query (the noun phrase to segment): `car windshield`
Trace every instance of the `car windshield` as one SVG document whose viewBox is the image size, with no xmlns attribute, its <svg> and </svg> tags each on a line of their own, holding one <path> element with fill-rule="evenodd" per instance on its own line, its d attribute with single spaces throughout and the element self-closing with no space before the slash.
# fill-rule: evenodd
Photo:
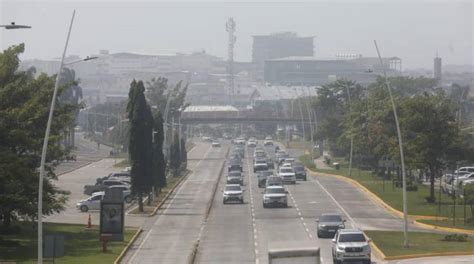
<svg viewBox="0 0 474 264">
<path fill-rule="evenodd" d="M 304 167 L 298 166 L 299 167 L 294 167 L 294 169 L 297 173 L 298 172 L 304 171 Z"/>
<path fill-rule="evenodd" d="M 225 190 L 228 191 L 240 191 L 241 189 L 241 187 L 236 185 L 237 186 L 226 186 Z"/>
<path fill-rule="evenodd" d="M 229 172 L 229 176 L 240 177 L 241 175 L 241 173 L 239 172 L 234 172 L 236 171 L 232 172 Z"/>
<path fill-rule="evenodd" d="M 340 234 L 339 237 L 338 241 L 341 242 L 365 242 L 366 240 L 364 235 L 363 234 L 353 233 L 354 234 L 348 233 L 350 234 Z"/>
<path fill-rule="evenodd" d="M 294 172 L 293 169 L 289 168 L 282 168 L 281 167 L 280 172 L 285 173 L 293 173 Z"/>
<path fill-rule="evenodd" d="M 285 190 L 282 188 L 267 188 L 265 191 L 266 194 L 280 194 L 285 193 Z"/>
<path fill-rule="evenodd" d="M 320 222 L 342 222 L 342 220 L 340 216 L 338 215 L 322 215 L 320 218 Z"/>
</svg>

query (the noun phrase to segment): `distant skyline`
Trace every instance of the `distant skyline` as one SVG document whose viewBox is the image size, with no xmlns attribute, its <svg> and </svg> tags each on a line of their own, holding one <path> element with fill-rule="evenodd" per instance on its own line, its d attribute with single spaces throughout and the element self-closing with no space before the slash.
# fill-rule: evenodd
<svg viewBox="0 0 474 264">
<path fill-rule="evenodd" d="M 436 52 L 443 58 L 443 64 L 472 65 L 474 60 L 473 33 L 474 13 L 472 0 L 436 1 L 417 0 L 411 1 L 375 1 L 371 0 L 355 1 L 304 1 L 296 3 L 279 1 L 242 2 L 222 1 L 155 2 L 147 1 L 79 1 L 26 1 L 0 0 L 0 24 L 7 24 L 12 21 L 34 27 L 27 30 L 10 30 L 0 29 L 0 41 L 2 50 L 14 44 L 24 42 L 27 48 L 21 59 L 51 59 L 60 57 L 63 47 L 72 11 L 76 8 L 76 17 L 67 54 L 85 56 L 98 53 L 103 48 L 113 53 L 126 52 L 146 54 L 190 53 L 204 50 L 211 55 L 227 58 L 227 36 L 225 25 L 227 19 L 232 16 L 237 23 L 236 32 L 235 58 L 239 61 L 250 61 L 252 52 L 252 35 L 264 35 L 276 32 L 293 31 L 302 36 L 315 36 L 315 57 L 331 57 L 339 53 L 354 53 L 369 57 L 377 56 L 372 40 L 377 39 L 383 56 L 400 56 L 403 61 L 403 68 L 431 68 Z"/>
</svg>

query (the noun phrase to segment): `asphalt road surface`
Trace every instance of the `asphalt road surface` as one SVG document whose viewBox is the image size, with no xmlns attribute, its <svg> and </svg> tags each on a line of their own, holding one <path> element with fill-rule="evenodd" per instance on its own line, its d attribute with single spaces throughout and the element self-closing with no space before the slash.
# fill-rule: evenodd
<svg viewBox="0 0 474 264">
<path fill-rule="evenodd" d="M 323 263 L 332 263 L 331 248 L 331 238 L 317 238 L 315 219 L 325 212 L 338 212 L 347 220 L 345 228 L 359 228 L 365 230 L 401 230 L 403 223 L 401 219 L 390 214 L 355 187 L 339 179 L 324 176 L 308 177 L 308 181 L 299 181 L 294 185 L 287 185 L 289 208 L 262 208 L 262 190 L 257 185 L 257 180 L 252 167 L 252 159 L 253 149 L 248 149 L 244 163 L 245 183 L 244 204 L 223 204 L 221 191 L 225 185 L 226 169 L 219 178 L 219 171 L 225 161 L 228 144 L 222 144 L 222 148 L 213 148 L 205 143 L 198 143 L 190 155 L 192 172 L 189 177 L 174 194 L 160 213 L 153 220 L 127 254 L 122 263 L 188 263 L 194 245 L 199 241 L 194 263 L 268 263 L 267 253 L 269 248 L 277 244 L 310 243 L 321 248 L 321 258 Z M 390 262 L 380 261 L 373 253 L 372 258 L 373 263 L 446 263 L 446 258 L 431 258 Z M 455 257 L 456 263 L 463 263 L 471 257 Z M 208 203 L 212 203 L 207 221 L 205 213 Z M 213 197 L 213 185 L 220 179 L 216 193 Z"/>
<path fill-rule="evenodd" d="M 212 198 L 213 190 L 219 176 L 219 172 L 224 163 L 228 146 L 213 148 L 208 144 L 198 143 L 188 155 L 189 162 L 188 167 L 192 172 L 189 175 L 187 180 L 175 191 L 163 208 L 153 220 L 150 227 L 144 230 L 141 236 L 131 248 L 122 263 L 187 263 L 194 244 L 199 236 L 204 222 L 207 207 Z"/>
</svg>

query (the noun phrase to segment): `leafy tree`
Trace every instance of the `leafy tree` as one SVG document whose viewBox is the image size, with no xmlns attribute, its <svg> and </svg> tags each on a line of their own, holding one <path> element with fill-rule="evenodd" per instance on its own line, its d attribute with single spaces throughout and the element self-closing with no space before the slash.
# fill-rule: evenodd
<svg viewBox="0 0 474 264">
<path fill-rule="evenodd" d="M 144 86 L 142 81 L 137 82 L 134 80 L 131 84 L 129 95 L 129 101 L 127 107 L 130 126 L 130 133 L 129 152 L 132 169 L 131 172 L 132 193 L 138 195 L 139 209 L 143 213 L 143 194 L 150 193 L 153 182 L 152 172 L 153 164 L 153 152 L 152 137 L 153 119 L 150 108 L 145 100 L 144 91 Z"/>
<path fill-rule="evenodd" d="M 33 219 L 37 218 L 38 179 L 42 148 L 51 99 L 54 90 L 55 76 L 49 76 L 42 74 L 35 78 L 33 69 L 26 72 L 19 71 L 19 56 L 24 50 L 24 45 L 20 44 L 9 48 L 0 54 L 0 213 L 3 225 L 8 227 L 14 218 Z M 68 192 L 58 188 L 52 182 L 57 179 L 54 171 L 57 165 L 64 160 L 70 160 L 74 158 L 66 148 L 60 144 L 63 133 L 74 124 L 75 114 L 79 106 L 58 100 L 59 102 L 54 112 L 45 167 L 43 202 L 43 214 L 47 215 L 64 210 L 64 206 L 67 199 Z M 58 93 L 61 97 L 69 88 L 69 85 L 61 85 Z"/>
</svg>

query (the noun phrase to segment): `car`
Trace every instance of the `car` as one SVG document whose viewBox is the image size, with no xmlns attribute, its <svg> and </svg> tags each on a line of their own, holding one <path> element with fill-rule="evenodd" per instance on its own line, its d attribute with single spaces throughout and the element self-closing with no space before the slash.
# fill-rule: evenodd
<svg viewBox="0 0 474 264">
<path fill-rule="evenodd" d="M 211 142 L 212 141 L 211 137 L 205 136 L 203 136 L 202 139 L 204 142 Z"/>
<path fill-rule="evenodd" d="M 95 192 L 103 191 L 111 186 L 116 185 L 128 185 L 130 184 L 125 181 L 117 180 L 103 180 L 103 181 L 94 185 L 85 185 L 84 187 L 84 191 L 83 193 L 87 195 L 90 195 Z"/>
<path fill-rule="evenodd" d="M 266 152 L 262 150 L 258 150 L 260 151 L 255 151 L 253 157 L 255 158 L 253 159 L 262 158 L 266 158 L 267 156 Z"/>
<path fill-rule="evenodd" d="M 265 187 L 272 186 L 281 186 L 283 183 L 282 178 L 278 176 L 268 176 L 265 185 Z"/>
<path fill-rule="evenodd" d="M 244 146 L 245 144 L 245 139 L 241 138 L 238 138 L 234 140 L 234 144 L 240 146 Z"/>
<path fill-rule="evenodd" d="M 455 173 L 466 172 L 473 173 L 474 171 L 474 167 L 470 166 L 468 167 L 461 167 L 457 169 L 454 173 L 457 174 Z"/>
<path fill-rule="evenodd" d="M 98 192 L 86 199 L 82 200 L 77 203 L 76 204 L 76 208 L 80 210 L 82 212 L 87 212 L 90 210 L 100 210 L 100 203 L 102 199 L 103 199 L 105 195 L 104 192 Z"/>
<path fill-rule="evenodd" d="M 110 186 L 109 189 L 120 189 L 122 192 L 124 201 L 127 203 L 131 203 L 133 201 L 133 197 L 131 194 L 130 186 L 126 185 L 112 185 L 114 186 Z M 97 194 L 104 193 L 106 193 L 102 191 L 103 192 L 96 192 L 91 195 L 93 196 Z"/>
<path fill-rule="evenodd" d="M 278 164 L 282 164 L 285 159 L 290 157 L 289 154 L 285 153 L 283 154 L 277 155 L 278 159 Z"/>
<path fill-rule="evenodd" d="M 241 185 L 237 184 L 227 184 L 224 189 L 223 192 L 223 204 L 225 204 L 228 202 L 233 201 L 237 201 L 243 204 L 244 203 L 243 192 Z"/>
<path fill-rule="evenodd" d="M 228 165 L 228 172 L 234 171 L 238 171 L 242 172 L 243 170 L 242 164 L 241 163 L 233 162 Z"/>
<path fill-rule="evenodd" d="M 369 243 L 371 239 L 367 239 L 363 232 L 359 230 L 351 229 L 339 229 L 336 233 L 332 241 L 332 255 L 334 263 L 343 263 L 347 261 L 357 261 L 370 264 L 371 262 L 371 249 Z"/>
<path fill-rule="evenodd" d="M 266 158 L 266 161 L 269 169 L 274 169 L 275 167 L 275 165 L 272 159 L 273 158 L 268 158 L 270 157 Z"/>
<path fill-rule="evenodd" d="M 227 180 L 227 184 L 236 184 L 243 185 L 243 177 L 242 172 L 238 171 L 231 171 L 228 173 Z"/>
<path fill-rule="evenodd" d="M 286 168 L 284 167 L 288 168 L 292 168 L 292 164 L 290 163 L 284 163 L 279 167 L 282 168 Z"/>
<path fill-rule="evenodd" d="M 293 168 L 295 172 L 295 176 L 297 180 L 300 179 L 304 181 L 308 180 L 307 179 L 307 173 L 305 167 L 303 165 L 299 165 L 293 164 Z"/>
<path fill-rule="evenodd" d="M 278 176 L 280 176 L 285 184 L 286 183 L 296 184 L 296 176 L 294 171 L 293 168 L 289 167 L 281 167 L 279 170 Z"/>
<path fill-rule="evenodd" d="M 253 171 L 255 172 L 268 170 L 268 165 L 266 160 L 256 160 L 256 161 L 253 166 Z"/>
<path fill-rule="evenodd" d="M 257 146 L 257 142 L 253 140 L 249 140 L 247 143 L 247 147 L 256 147 Z"/>
<path fill-rule="evenodd" d="M 264 140 L 263 145 L 266 146 L 273 146 L 274 144 L 272 140 Z"/>
<path fill-rule="evenodd" d="M 108 176 L 100 178 L 97 178 L 96 183 L 96 184 L 100 184 L 101 183 L 105 180 L 117 180 L 126 182 L 130 183 L 131 182 L 131 178 L 130 174 L 131 168 L 130 171 L 126 171 L 110 173 Z"/>
<path fill-rule="evenodd" d="M 268 177 L 273 176 L 273 172 L 268 170 L 266 171 L 260 171 L 257 173 L 258 185 L 259 188 L 263 188 L 266 187 L 266 182 Z"/>
<path fill-rule="evenodd" d="M 221 147 L 221 146 L 220 142 L 216 141 L 213 141 L 211 145 L 213 147 Z"/>
<path fill-rule="evenodd" d="M 318 238 L 326 236 L 333 238 L 336 232 L 340 229 L 344 229 L 346 220 L 343 220 L 340 214 L 334 213 L 324 213 L 318 218 L 320 219 L 316 219 L 317 225 L 317 234 Z"/>
<path fill-rule="evenodd" d="M 267 136 L 263 139 L 266 140 L 272 140 L 274 139 L 270 136 Z"/>
<path fill-rule="evenodd" d="M 263 193 L 263 208 L 274 206 L 286 207 L 288 206 L 287 199 L 287 192 L 282 185 L 274 185 L 266 187 Z"/>
</svg>

